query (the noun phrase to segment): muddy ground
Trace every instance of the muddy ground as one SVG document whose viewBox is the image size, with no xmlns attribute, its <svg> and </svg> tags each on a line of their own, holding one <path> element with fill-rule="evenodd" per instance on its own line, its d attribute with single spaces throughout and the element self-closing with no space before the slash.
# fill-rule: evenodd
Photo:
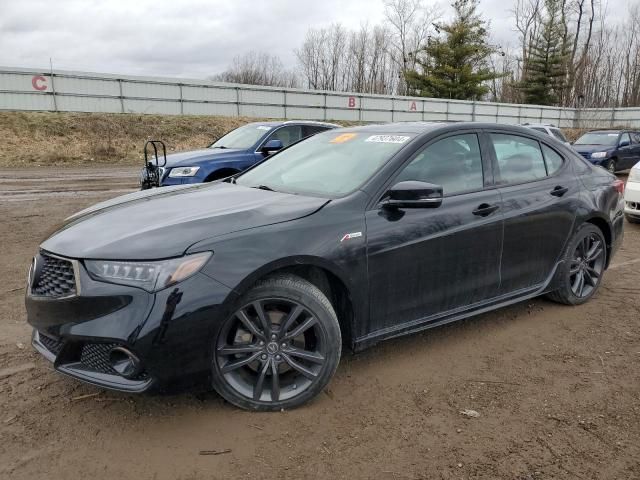
<svg viewBox="0 0 640 480">
<path fill-rule="evenodd" d="M 62 170 L 48 169 L 0 171 L 0 243 L 2 247 L 0 302 L 0 478 L 23 479 L 118 478 L 122 479 L 335 478 L 429 479 L 434 478 L 533 479 L 561 478 L 624 479 L 640 478 L 640 226 L 626 224 L 626 237 L 596 297 L 586 305 L 572 308 L 537 299 L 434 330 L 381 344 L 356 356 L 345 355 L 327 392 L 299 410 L 266 414 L 243 412 L 225 403 L 214 393 L 153 396 L 133 396 L 104 391 L 60 376 L 32 350 L 22 301 L 28 264 L 44 234 L 66 216 L 92 203 L 135 189 L 135 169 Z M 231 450 L 222 455 L 200 456 L 200 450 Z M 479 418 L 468 418 L 459 413 L 467 408 L 479 411 Z"/>
</svg>

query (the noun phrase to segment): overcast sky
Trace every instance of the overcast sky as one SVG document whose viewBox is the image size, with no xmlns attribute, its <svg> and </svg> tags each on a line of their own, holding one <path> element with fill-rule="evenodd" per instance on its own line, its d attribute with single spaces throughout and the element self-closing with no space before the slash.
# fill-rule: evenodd
<svg viewBox="0 0 640 480">
<path fill-rule="evenodd" d="M 300 45 L 309 27 L 324 27 L 338 21 L 349 28 L 357 28 L 363 23 L 375 24 L 382 22 L 384 15 L 384 0 L 179 0 L 0 0 L 0 66 L 49 67 L 49 57 L 53 58 L 53 68 L 113 73 L 203 78 L 224 70 L 234 56 L 253 50 L 265 51 L 279 56 L 288 68 L 297 67 L 293 49 Z M 490 21 L 493 38 L 503 46 L 516 39 L 509 11 L 514 0 L 481 0 L 480 12 Z M 440 2 L 445 15 L 450 13 L 449 0 Z M 628 0 L 610 0 L 611 4 L 625 5 Z"/>
</svg>

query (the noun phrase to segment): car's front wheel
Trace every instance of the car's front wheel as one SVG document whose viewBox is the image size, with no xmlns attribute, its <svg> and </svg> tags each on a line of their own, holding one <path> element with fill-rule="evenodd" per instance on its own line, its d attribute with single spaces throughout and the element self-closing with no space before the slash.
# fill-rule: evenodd
<svg viewBox="0 0 640 480">
<path fill-rule="evenodd" d="M 610 159 L 607 164 L 606 167 L 606 168 L 610 173 L 615 174 L 617 170 L 617 164 L 615 159 Z"/>
<path fill-rule="evenodd" d="M 240 301 L 236 310 L 220 327 L 215 338 L 212 366 L 212 379 L 215 390 L 229 402 L 244 409 L 269 411 L 294 408 L 313 398 L 326 386 L 336 370 L 341 354 L 341 334 L 336 314 L 329 300 L 316 286 L 298 276 L 290 275 L 280 275 L 264 280 L 251 289 Z"/>
<path fill-rule="evenodd" d="M 572 305 L 582 304 L 591 298 L 599 288 L 605 268 L 607 255 L 606 244 L 602 231 L 593 224 L 585 223 L 579 229 L 569 243 L 564 255 L 564 260 L 557 273 L 557 278 L 559 282 L 559 288 L 555 291 L 548 294 L 549 298 L 557 302 Z"/>
</svg>

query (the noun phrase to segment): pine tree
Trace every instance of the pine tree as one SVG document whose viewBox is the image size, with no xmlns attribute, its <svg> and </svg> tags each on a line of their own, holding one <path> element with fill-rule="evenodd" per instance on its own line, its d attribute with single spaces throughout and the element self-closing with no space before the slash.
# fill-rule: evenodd
<svg viewBox="0 0 640 480">
<path fill-rule="evenodd" d="M 554 105 L 558 103 L 564 87 L 567 74 L 567 61 L 568 53 L 567 46 L 564 41 L 563 28 L 560 19 L 560 5 L 558 0 L 545 0 L 546 14 L 540 34 L 535 40 L 530 49 L 525 68 L 526 74 L 519 86 L 523 93 L 525 103 L 541 105 Z"/>
<path fill-rule="evenodd" d="M 425 47 L 421 50 L 422 54 L 418 61 L 422 71 L 408 71 L 405 76 L 410 92 L 421 96 L 469 100 L 478 100 L 490 90 L 484 83 L 502 76 L 488 68 L 488 57 L 497 49 L 487 43 L 488 34 L 485 22 L 476 11 L 478 6 L 479 0 L 456 0 L 452 5 L 455 12 L 454 19 L 448 24 L 434 24 L 438 33 L 444 32 L 440 38 L 430 39 Z"/>
</svg>

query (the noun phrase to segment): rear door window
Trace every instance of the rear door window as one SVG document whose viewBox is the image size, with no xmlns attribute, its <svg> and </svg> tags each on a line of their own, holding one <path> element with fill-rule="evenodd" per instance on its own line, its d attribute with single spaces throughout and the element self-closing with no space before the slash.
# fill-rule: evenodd
<svg viewBox="0 0 640 480">
<path fill-rule="evenodd" d="M 630 138 L 629 133 L 623 133 L 620 138 L 619 143 L 619 145 L 624 143 L 625 142 L 628 144 L 632 143 L 631 142 Z"/>
<path fill-rule="evenodd" d="M 512 184 L 538 180 L 547 176 L 545 162 L 538 142 L 528 138 L 515 135 L 491 133 L 490 138 L 493 145 L 496 156 L 498 170 L 497 175 L 497 181 L 501 184 Z"/>
<path fill-rule="evenodd" d="M 305 138 L 312 135 L 325 131 L 329 129 L 329 127 L 322 126 L 316 125 L 302 125 L 302 137 Z"/>
</svg>

